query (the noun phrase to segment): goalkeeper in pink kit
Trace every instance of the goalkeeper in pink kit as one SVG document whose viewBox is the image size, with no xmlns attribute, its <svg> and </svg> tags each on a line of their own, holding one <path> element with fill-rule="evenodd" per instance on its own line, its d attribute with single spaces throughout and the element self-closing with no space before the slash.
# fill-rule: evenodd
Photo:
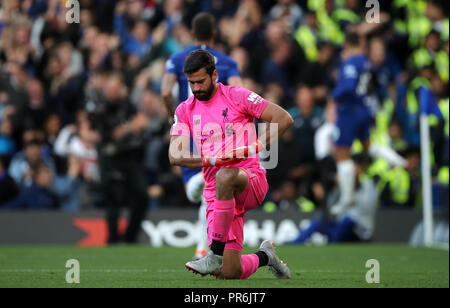
<svg viewBox="0 0 450 308">
<path fill-rule="evenodd" d="M 262 203 L 268 190 L 265 169 L 259 164 L 258 153 L 275 141 L 293 124 L 293 120 L 284 109 L 265 100 L 256 94 L 243 88 L 228 86 L 216 82 L 217 76 L 214 57 L 207 50 L 195 50 L 186 58 L 183 69 L 194 95 L 179 105 L 175 113 L 169 152 L 170 164 L 188 168 L 203 168 L 205 181 L 204 197 L 207 203 L 208 238 L 210 250 L 204 258 L 186 263 L 185 267 L 193 272 L 204 275 L 210 274 L 222 279 L 246 279 L 262 266 L 268 266 L 271 272 L 278 278 L 290 278 L 291 274 L 288 268 L 276 255 L 274 244 L 270 241 L 264 241 L 256 253 L 242 256 L 244 217 L 246 211 L 254 209 Z M 259 118 L 270 123 L 267 130 L 257 139 L 254 118 Z M 190 134 L 201 156 L 190 153 Z M 276 125 L 277 129 L 270 129 L 270 125 Z"/>
</svg>

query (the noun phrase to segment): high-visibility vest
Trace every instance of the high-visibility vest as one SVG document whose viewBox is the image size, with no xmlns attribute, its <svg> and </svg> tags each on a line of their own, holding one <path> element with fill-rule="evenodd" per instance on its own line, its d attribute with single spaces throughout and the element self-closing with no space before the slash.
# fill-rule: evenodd
<svg viewBox="0 0 450 308">
<path fill-rule="evenodd" d="M 358 139 L 355 139 L 352 145 L 351 150 L 351 154 L 353 154 L 353 155 L 362 153 L 364 151 L 364 147 L 362 142 Z"/>
<path fill-rule="evenodd" d="M 405 8 L 407 12 L 406 21 L 400 20 L 394 20 L 394 26 L 397 31 L 401 33 L 405 33 L 405 27 L 407 32 L 409 35 L 409 43 L 411 47 L 416 47 L 423 43 L 426 37 L 432 29 L 433 26 L 432 23 L 425 15 L 427 8 L 427 1 L 423 0 L 395 0 L 393 3 L 394 8 Z"/>
<path fill-rule="evenodd" d="M 392 118 L 394 111 L 395 107 L 393 101 L 390 99 L 386 99 L 383 105 L 378 112 L 375 118 L 375 128 L 372 133 L 373 137 L 371 139 L 372 141 L 382 145 L 387 145 L 387 137 L 389 128 L 389 124 Z"/>
<path fill-rule="evenodd" d="M 332 18 L 335 22 L 339 22 L 344 21 L 354 24 L 360 23 L 361 19 L 357 14 L 352 11 L 348 9 L 342 8 L 340 8 L 335 10 L 332 14 Z"/>
<path fill-rule="evenodd" d="M 268 213 L 272 213 L 276 211 L 277 207 L 276 203 L 272 201 L 268 201 L 263 204 L 263 210 Z"/>
<path fill-rule="evenodd" d="M 345 34 L 341 31 L 339 26 L 333 19 L 329 17 L 327 13 L 324 9 L 316 12 L 317 16 L 319 30 L 318 33 L 319 37 L 325 41 L 329 41 L 336 45 L 340 45 L 344 43 L 345 39 Z"/>
<path fill-rule="evenodd" d="M 346 0 L 335 0 L 335 5 L 338 7 L 344 7 L 346 3 Z"/>
<path fill-rule="evenodd" d="M 385 103 L 377 114 L 375 120 L 375 127 L 370 130 L 370 141 L 377 144 L 385 146 L 389 146 L 388 138 L 388 134 L 389 124 L 391 119 L 394 112 L 394 104 L 391 99 L 386 99 Z M 364 147 L 361 141 L 357 139 L 353 143 L 351 149 L 351 154 L 358 154 L 364 152 Z"/>
<path fill-rule="evenodd" d="M 400 19 L 398 18 L 394 20 L 394 27 L 395 31 L 401 34 L 407 34 L 408 29 L 406 20 Z M 394 9 L 400 9 L 406 7 L 408 7 L 408 4 L 409 0 L 394 0 L 392 4 Z"/>
<path fill-rule="evenodd" d="M 449 185 L 449 168 L 448 166 L 445 166 L 441 167 L 438 173 L 438 182 L 445 185 Z"/>
<path fill-rule="evenodd" d="M 308 212 L 313 212 L 315 209 L 315 203 L 310 200 L 304 197 L 299 197 L 296 201 L 297 205 L 298 205 L 300 210 L 303 212 L 307 213 Z"/>
<path fill-rule="evenodd" d="M 317 12 L 319 10 L 325 9 L 325 1 L 327 0 L 308 0 L 307 5 L 309 10 L 312 11 Z"/>
<path fill-rule="evenodd" d="M 449 18 L 446 18 L 443 23 L 443 27 L 441 31 L 441 39 L 444 43 L 445 42 L 449 40 Z"/>
<path fill-rule="evenodd" d="M 445 84 L 449 81 L 449 54 L 443 50 L 440 51 L 435 54 L 435 67 L 440 77 Z"/>
<path fill-rule="evenodd" d="M 387 181 L 385 180 L 387 175 L 390 168 L 388 161 L 384 159 L 379 158 L 381 159 L 377 159 L 368 167 L 367 172 L 368 177 L 372 179 L 378 176 L 379 180 L 377 184 L 377 188 L 380 193 L 383 189 Z"/>
<path fill-rule="evenodd" d="M 423 86 L 428 88 L 431 87 L 429 80 L 423 77 L 415 77 L 411 82 L 406 95 L 407 103 L 407 107 L 408 113 L 413 114 L 417 114 L 418 116 L 419 110 L 419 105 L 418 100 L 416 96 L 416 92 L 419 88 L 419 87 Z"/>
<path fill-rule="evenodd" d="M 423 68 L 423 67 L 432 65 L 434 60 L 432 56 L 429 51 L 425 48 L 421 48 L 414 51 L 411 57 L 408 61 L 408 65 L 410 69 L 417 68 Z"/>
<path fill-rule="evenodd" d="M 399 204 L 404 204 L 408 201 L 409 197 L 409 193 L 411 185 L 411 181 L 410 176 L 406 170 L 401 167 L 394 167 L 393 169 L 387 170 L 381 178 L 380 182 L 377 184 L 377 188 L 380 192 L 384 190 L 387 185 L 393 201 Z"/>
<path fill-rule="evenodd" d="M 431 88 L 430 82 L 426 78 L 420 77 L 416 77 L 410 84 L 410 86 L 406 93 L 407 105 L 407 110 L 409 114 L 414 115 L 418 120 L 420 116 L 419 112 L 419 108 L 420 108 L 418 99 L 416 95 L 416 90 L 421 87 Z M 434 127 L 439 123 L 439 119 L 435 115 L 431 114 L 432 115 L 428 115 L 428 122 L 430 127 Z M 430 162 L 433 167 L 435 163 L 435 158 L 433 150 L 434 146 L 430 140 Z"/>
<path fill-rule="evenodd" d="M 393 6 L 396 8 L 401 8 L 407 6 L 408 6 L 410 0 L 397 0 L 393 1 Z"/>
<path fill-rule="evenodd" d="M 396 203 L 403 204 L 407 202 L 409 198 L 410 182 L 410 177 L 407 171 L 400 167 L 394 167 L 389 173 L 389 187 L 391 192 L 392 198 Z"/>
<path fill-rule="evenodd" d="M 395 31 L 398 33 L 406 35 L 408 30 L 407 25 L 407 23 L 403 20 L 399 19 L 395 19 L 393 24 L 394 26 Z"/>
<path fill-rule="evenodd" d="M 317 40 L 316 36 L 311 28 L 305 25 L 303 25 L 299 27 L 299 29 L 295 32 L 294 36 L 297 41 L 302 48 L 308 61 L 313 62 L 317 61 L 319 53 L 317 46 Z"/>
<path fill-rule="evenodd" d="M 444 127 L 444 131 L 446 136 L 449 137 L 449 98 L 445 99 L 440 100 L 439 105 L 439 107 L 443 115 L 445 123 Z"/>
<path fill-rule="evenodd" d="M 408 22 L 409 43 L 411 47 L 415 47 L 420 45 L 424 43 L 426 36 L 429 34 L 433 27 L 432 23 L 427 17 L 423 16 L 416 17 L 409 17 Z"/>
</svg>

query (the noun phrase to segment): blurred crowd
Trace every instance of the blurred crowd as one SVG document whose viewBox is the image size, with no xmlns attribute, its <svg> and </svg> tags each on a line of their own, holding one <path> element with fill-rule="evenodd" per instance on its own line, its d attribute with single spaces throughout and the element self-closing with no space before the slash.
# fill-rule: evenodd
<svg viewBox="0 0 450 308">
<path fill-rule="evenodd" d="M 104 207 L 96 145 L 101 137 L 93 129 L 89 117 L 90 105 L 96 102 L 96 93 L 127 98 L 148 120 L 144 165 L 148 183 L 149 207 L 193 205 L 186 199 L 179 169 L 170 166 L 167 156 L 170 125 L 160 94 L 161 79 L 165 71 L 165 63 L 170 55 L 193 45 L 190 29 L 191 21 L 197 12 L 211 12 L 217 20 L 216 48 L 228 54 L 237 62 L 245 87 L 288 110 L 296 122 L 279 142 L 278 167 L 268 171 L 270 191 L 263 207 L 266 211 L 296 207 L 308 212 L 326 206 L 335 192 L 335 164 L 327 132 L 335 119 L 335 110 L 328 97 L 334 86 L 346 32 L 351 29 L 364 38 L 367 54 L 373 66 L 369 102 L 375 116 L 371 141 L 393 148 L 408 161 L 408 168 L 393 168 L 382 160 L 370 161 L 363 175 L 375 182 L 380 207 L 414 208 L 421 205 L 420 144 L 417 89 L 423 85 L 433 90 L 445 120 L 430 116 L 429 123 L 431 128 L 434 194 L 436 205 L 448 203 L 448 146 L 449 10 L 447 1 L 400 0 L 376 1 L 381 10 L 378 17 L 365 6 L 366 1 L 350 0 L 124 0 L 80 0 L 80 23 L 67 23 L 66 16 L 70 9 L 63 0 L 2 0 L 0 6 L 0 209 L 58 209 L 72 211 Z M 355 155 L 361 152 L 362 146 L 355 142 L 353 149 Z M 369 23 L 367 17 L 379 19 L 374 23 Z"/>
</svg>

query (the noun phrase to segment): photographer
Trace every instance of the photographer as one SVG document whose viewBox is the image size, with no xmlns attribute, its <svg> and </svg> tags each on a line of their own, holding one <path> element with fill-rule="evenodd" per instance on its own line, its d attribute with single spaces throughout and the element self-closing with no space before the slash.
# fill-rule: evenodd
<svg viewBox="0 0 450 308">
<path fill-rule="evenodd" d="M 128 243 L 136 242 L 141 222 L 144 217 L 148 202 L 146 188 L 146 180 L 143 165 L 143 152 L 145 144 L 144 131 L 148 125 L 148 120 L 146 116 L 137 112 L 133 105 L 127 99 L 127 90 L 120 74 L 112 73 L 107 75 L 103 89 L 94 99 L 89 101 L 86 106 L 89 113 L 89 117 L 94 130 L 100 134 L 101 140 L 98 144 L 98 150 L 101 179 L 104 186 L 104 193 L 109 233 L 108 244 L 116 243 L 120 240 L 117 228 L 117 223 L 121 205 L 126 205 L 130 207 L 130 215 L 129 224 L 123 240 Z"/>
</svg>

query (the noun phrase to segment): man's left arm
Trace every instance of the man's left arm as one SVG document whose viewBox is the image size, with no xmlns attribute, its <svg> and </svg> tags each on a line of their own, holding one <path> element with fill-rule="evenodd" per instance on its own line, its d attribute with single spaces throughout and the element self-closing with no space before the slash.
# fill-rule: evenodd
<svg viewBox="0 0 450 308">
<path fill-rule="evenodd" d="M 139 133 L 143 131 L 148 127 L 149 123 L 148 117 L 141 113 L 138 113 L 132 117 L 130 121 L 126 122 L 126 123 L 115 128 L 113 132 L 113 137 L 116 141 L 131 133 Z"/>
<path fill-rule="evenodd" d="M 281 107 L 275 104 L 269 102 L 261 114 L 259 118 L 264 121 L 269 123 L 266 128 L 266 131 L 253 143 L 246 146 L 236 148 L 230 151 L 232 152 L 225 155 L 227 157 L 235 157 L 239 158 L 251 156 L 260 152 L 272 144 L 276 141 L 285 133 L 288 128 L 292 126 L 294 122 L 292 118 L 288 112 Z M 275 125 L 276 125 L 276 129 L 270 129 Z"/>
<path fill-rule="evenodd" d="M 287 129 L 293 125 L 294 121 L 288 112 L 281 107 L 273 103 L 269 103 L 266 107 L 261 115 L 260 119 L 270 124 L 267 127 L 265 132 L 257 139 L 261 142 L 264 147 L 268 147 L 272 143 L 276 141 L 285 133 Z M 277 129 L 273 130 L 269 129 L 271 125 L 276 125 Z"/>
</svg>

